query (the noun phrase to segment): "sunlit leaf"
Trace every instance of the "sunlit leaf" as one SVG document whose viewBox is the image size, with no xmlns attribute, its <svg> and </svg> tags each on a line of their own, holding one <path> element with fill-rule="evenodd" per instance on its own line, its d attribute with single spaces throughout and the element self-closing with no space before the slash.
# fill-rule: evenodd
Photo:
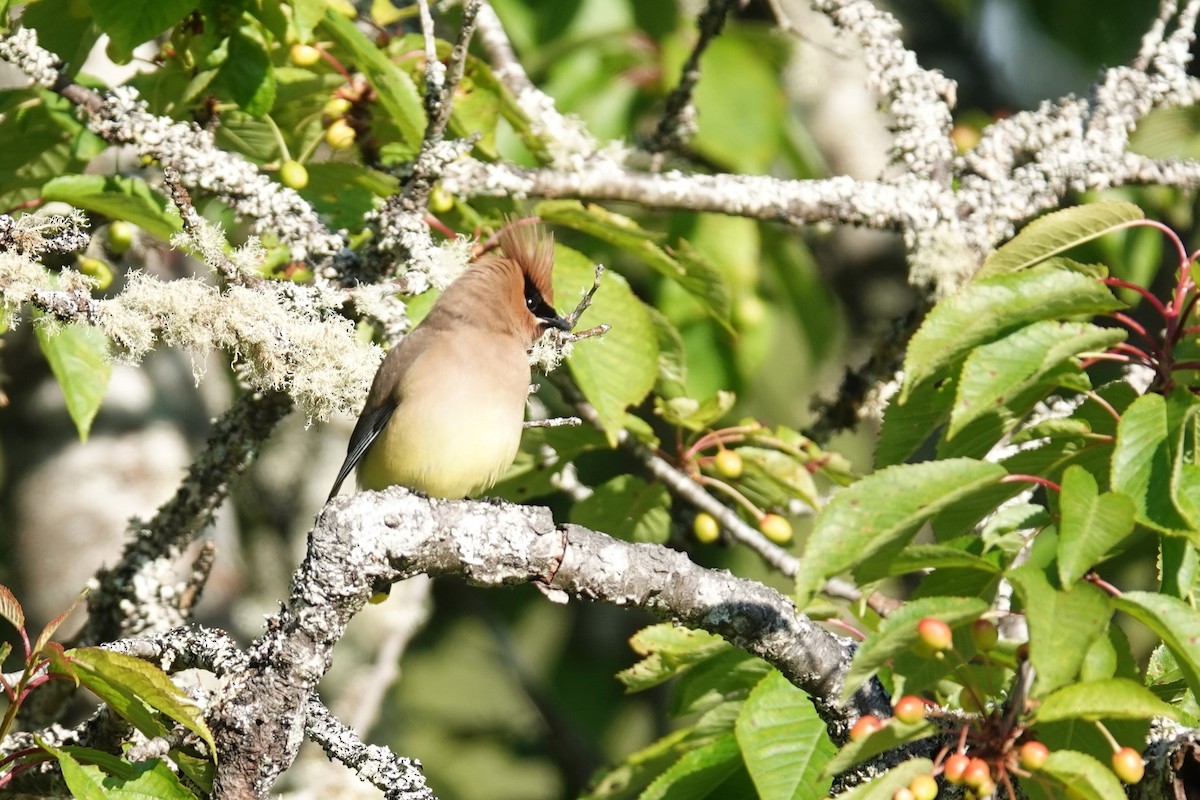
<svg viewBox="0 0 1200 800">
<path fill-rule="evenodd" d="M 821 779 L 824 766 L 836 751 L 827 734 L 824 721 L 818 716 L 810 698 L 773 669 L 752 691 L 743 706 L 736 724 L 735 733 L 746 766 L 762 800 L 816 800 L 826 794 L 830 785 L 830 779 Z"/>
<path fill-rule="evenodd" d="M 952 459 L 943 461 L 889 467 L 864 478 L 836 495 L 819 516 L 806 546 L 797 578 L 797 592 L 802 605 L 825 580 L 866 561 L 881 550 L 911 538 L 922 524 L 952 504 L 969 499 L 980 490 L 996 485 L 1007 473 L 999 465 L 968 459 Z"/>
<path fill-rule="evenodd" d="M 977 279 L 997 274 L 1025 269 L 1078 245 L 1117 229 L 1131 221 L 1144 218 L 1145 214 L 1138 206 L 1123 202 L 1101 202 L 1077 206 L 1049 213 L 1030 223 L 1011 240 L 988 257 L 977 275 Z"/>
</svg>

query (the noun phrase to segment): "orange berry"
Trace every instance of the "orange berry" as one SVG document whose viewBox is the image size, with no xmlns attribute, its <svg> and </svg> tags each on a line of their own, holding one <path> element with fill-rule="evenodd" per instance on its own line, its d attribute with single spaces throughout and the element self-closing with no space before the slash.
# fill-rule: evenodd
<svg viewBox="0 0 1200 800">
<path fill-rule="evenodd" d="M 864 715 L 858 719 L 852 728 L 849 734 L 850 741 L 856 742 L 861 740 L 882 728 L 884 724 L 879 718 L 873 715 Z"/>
<path fill-rule="evenodd" d="M 968 763 L 962 777 L 963 783 L 981 794 L 980 789 L 987 783 L 992 781 L 989 764 L 981 759 L 977 758 L 972 758 Z"/>
<path fill-rule="evenodd" d="M 1020 766 L 1028 770 L 1038 770 L 1045 764 L 1049 757 L 1049 750 L 1045 745 L 1037 741 L 1027 741 L 1021 745 L 1018 751 L 1018 759 Z"/>
<path fill-rule="evenodd" d="M 952 632 L 948 624 L 937 618 L 927 617 L 920 620 L 917 625 L 917 630 L 919 650 L 924 654 L 931 655 L 939 653 L 948 649 L 953 645 L 953 639 Z"/>
<path fill-rule="evenodd" d="M 962 753 L 956 753 L 949 756 L 945 761 L 943 765 L 943 774 L 947 781 L 953 784 L 959 784 L 963 783 L 965 771 L 971 760 L 969 757 Z"/>
<path fill-rule="evenodd" d="M 1114 752 L 1112 756 L 1112 770 L 1122 782 L 1129 784 L 1138 783 L 1144 775 L 1145 766 L 1141 753 L 1129 747 L 1122 747 Z"/>
<path fill-rule="evenodd" d="M 907 695 L 900 698 L 894 706 L 894 716 L 900 721 L 907 724 L 914 724 L 924 720 L 926 712 L 925 703 L 918 697 L 911 695 Z"/>
</svg>

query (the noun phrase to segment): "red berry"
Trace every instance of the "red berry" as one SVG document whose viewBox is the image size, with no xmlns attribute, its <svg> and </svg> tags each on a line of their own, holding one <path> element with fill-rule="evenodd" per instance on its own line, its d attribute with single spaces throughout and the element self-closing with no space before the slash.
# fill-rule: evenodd
<svg viewBox="0 0 1200 800">
<path fill-rule="evenodd" d="M 915 800 L 914 794 L 909 787 L 902 787 L 895 791 L 892 797 L 892 800 Z"/>
<path fill-rule="evenodd" d="M 1129 784 L 1137 783 L 1143 778 L 1145 768 L 1141 753 L 1129 747 L 1122 747 L 1113 753 L 1112 760 L 1112 770 L 1122 782 Z"/>
<path fill-rule="evenodd" d="M 920 620 L 917 626 L 918 644 L 919 648 L 924 654 L 931 655 L 947 650 L 952 646 L 953 641 L 951 629 L 944 621 L 936 618 L 927 617 Z"/>
<path fill-rule="evenodd" d="M 1021 766 L 1028 770 L 1038 770 L 1045 764 L 1049 757 L 1049 751 L 1047 747 L 1040 742 L 1034 741 L 1027 741 L 1021 745 L 1018 751 L 1018 759 Z"/>
<path fill-rule="evenodd" d="M 915 777 L 908 787 L 915 800 L 934 800 L 937 796 L 939 789 L 937 782 L 933 776 L 929 774 L 922 774 Z"/>
<path fill-rule="evenodd" d="M 924 702 L 918 697 L 911 695 L 907 695 L 900 698 L 896 703 L 894 709 L 894 716 L 900 721 L 907 724 L 914 724 L 922 721 L 925 717 L 926 708 Z"/>
<path fill-rule="evenodd" d="M 971 639 L 977 650 L 981 652 L 988 652 L 996 646 L 999 636 L 995 624 L 985 619 L 977 619 L 972 624 L 970 628 Z"/>
<path fill-rule="evenodd" d="M 964 774 L 971 760 L 969 757 L 961 753 L 956 753 L 949 756 L 945 761 L 943 765 L 943 774 L 947 781 L 953 784 L 963 784 Z"/>
<path fill-rule="evenodd" d="M 850 741 L 855 742 L 860 741 L 883 727 L 883 723 L 878 717 L 871 715 L 864 715 L 858 719 L 852 728 L 849 735 Z"/>
<path fill-rule="evenodd" d="M 980 791 L 981 787 L 992 781 L 989 764 L 981 759 L 977 758 L 972 758 L 967 765 L 962 777 L 964 784 L 982 794 Z"/>
</svg>

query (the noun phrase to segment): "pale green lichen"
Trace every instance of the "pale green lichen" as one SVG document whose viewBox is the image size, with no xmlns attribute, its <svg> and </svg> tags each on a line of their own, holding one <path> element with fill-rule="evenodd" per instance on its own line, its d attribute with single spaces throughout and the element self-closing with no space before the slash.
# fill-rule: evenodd
<svg viewBox="0 0 1200 800">
<path fill-rule="evenodd" d="M 131 275 L 124 293 L 103 303 L 104 328 L 131 361 L 139 359 L 157 339 L 200 355 L 216 347 L 230 353 L 233 362 L 256 389 L 287 391 L 310 418 L 322 420 L 334 412 L 357 409 L 380 359 L 379 348 L 357 343 L 351 321 L 340 317 L 323 318 L 315 309 L 300 307 L 287 297 L 288 283 L 263 282 L 252 287 L 236 286 L 224 294 L 197 280 L 177 280 L 165 283 L 138 273 Z"/>
</svg>

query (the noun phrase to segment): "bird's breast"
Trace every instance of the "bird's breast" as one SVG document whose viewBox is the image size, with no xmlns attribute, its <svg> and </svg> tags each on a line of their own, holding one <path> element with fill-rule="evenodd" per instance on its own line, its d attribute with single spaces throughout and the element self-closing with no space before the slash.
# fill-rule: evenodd
<svg viewBox="0 0 1200 800">
<path fill-rule="evenodd" d="M 400 403 L 380 438 L 365 457 L 359 477 L 364 488 L 380 489 L 390 485 L 402 485 L 439 497 L 456 498 L 470 495 L 494 484 L 511 465 L 519 446 L 530 377 L 527 356 L 519 341 L 480 336 L 444 336 L 417 358 L 400 381 Z"/>
</svg>

